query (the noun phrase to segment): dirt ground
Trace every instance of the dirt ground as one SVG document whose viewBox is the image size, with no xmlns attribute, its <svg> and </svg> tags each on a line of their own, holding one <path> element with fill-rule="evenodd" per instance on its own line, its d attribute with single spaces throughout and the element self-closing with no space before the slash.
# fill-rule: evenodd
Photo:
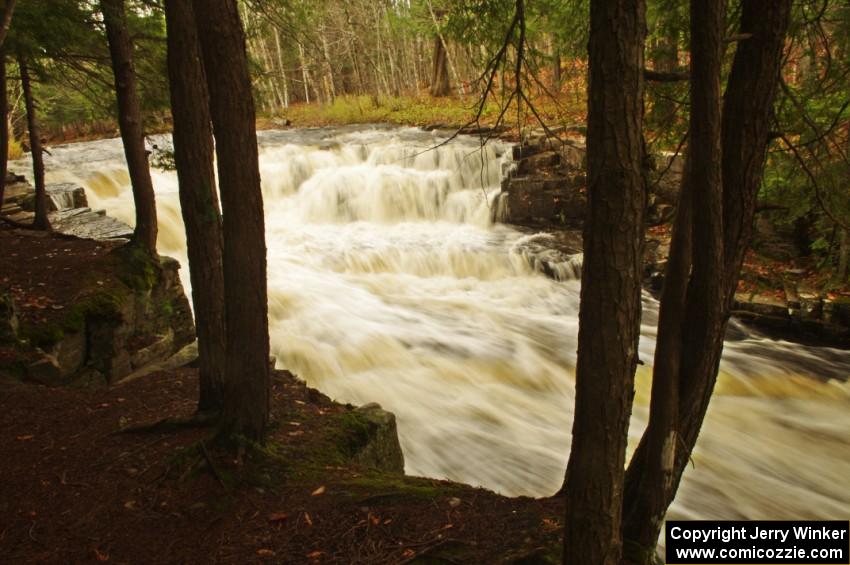
<svg viewBox="0 0 850 565">
<path fill-rule="evenodd" d="M 0 550 L 4 563 L 68 563 L 91 562 L 142 563 L 450 563 L 545 562 L 557 555 L 563 505 L 556 499 L 505 498 L 485 490 L 441 481 L 388 475 L 341 462 L 327 455 L 337 436 L 340 418 L 351 410 L 308 388 L 286 372 L 276 372 L 273 381 L 273 422 L 270 445 L 278 457 L 273 465 L 235 464 L 199 447 L 213 431 L 201 428 L 141 433 L 120 433 L 121 428 L 192 413 L 197 392 L 197 370 L 186 368 L 155 374 L 133 382 L 101 389 L 58 389 L 5 380 L 0 386 Z"/>
</svg>

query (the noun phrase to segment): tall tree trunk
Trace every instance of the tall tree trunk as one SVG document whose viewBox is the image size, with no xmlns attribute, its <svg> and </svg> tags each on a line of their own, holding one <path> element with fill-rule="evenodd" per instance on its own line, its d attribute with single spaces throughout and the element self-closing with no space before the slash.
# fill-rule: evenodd
<svg viewBox="0 0 850 565">
<path fill-rule="evenodd" d="M 0 21 L 0 116 L 3 120 L 3 124 L 0 124 L 0 156 L 0 209 L 2 209 L 4 200 L 6 177 L 8 169 L 9 130 L 8 123 L 8 98 L 5 53 L 2 47 L 9 30 L 15 6 L 17 0 L 5 0 L 2 17 Z"/>
<path fill-rule="evenodd" d="M 644 153 L 642 136 L 643 106 L 643 47 L 645 36 L 645 5 L 643 0 L 595 0 L 591 2 L 589 53 L 588 123 L 588 209 L 584 232 L 584 261 L 581 290 L 575 414 L 565 488 L 567 503 L 564 545 L 564 563 L 619 565 L 622 550 L 621 529 L 622 482 L 628 426 L 632 408 L 634 376 L 637 363 L 641 305 L 641 273 L 646 192 L 642 168 Z"/>
<path fill-rule="evenodd" d="M 127 26 L 124 0 L 101 0 L 100 4 L 106 29 L 115 83 L 118 111 L 118 120 L 134 198 L 136 222 L 133 239 L 134 244 L 152 254 L 156 256 L 157 220 L 155 198 L 150 174 L 145 145 L 141 111 L 136 85 L 136 76 L 133 60 L 133 47 Z"/>
<path fill-rule="evenodd" d="M 8 116 L 8 110 L 7 71 L 6 64 L 5 51 L 0 47 L 0 119 L 2 119 L 2 123 L 0 123 L 0 209 L 2 209 L 5 194 L 6 178 L 8 171 L 9 136 L 10 134 Z"/>
<path fill-rule="evenodd" d="M 222 260 L 222 222 L 215 182 L 212 128 L 209 107 L 209 96 L 198 43 L 192 0 L 165 0 L 168 50 L 168 66 L 173 124 L 173 140 L 182 214 L 186 231 L 190 275 L 198 340 L 200 385 L 198 412 L 220 412 L 223 406 L 226 357 L 226 339 L 224 317 L 224 280 Z"/>
<path fill-rule="evenodd" d="M 693 271 L 689 284 L 685 314 L 688 323 L 683 326 L 678 391 L 677 423 L 674 431 L 677 437 L 669 489 L 657 484 L 654 503 L 640 511 L 641 485 L 650 485 L 650 436 L 661 432 L 656 429 L 647 429 L 629 465 L 625 487 L 624 536 L 647 554 L 654 548 L 660 526 L 657 512 L 664 513 L 675 496 L 683 472 L 690 458 L 705 416 L 717 376 L 726 323 L 752 228 L 756 196 L 761 182 L 769 133 L 770 119 L 777 86 L 791 4 L 791 0 L 745 0 L 742 4 L 740 33 L 753 35 L 738 45 L 726 88 L 720 127 L 714 124 L 717 120 L 712 81 L 718 80 L 719 62 L 704 60 L 714 56 L 719 33 L 712 32 L 711 43 L 705 43 L 709 27 L 716 29 L 716 4 L 694 0 L 699 6 L 692 5 L 700 30 L 692 31 L 695 44 L 692 56 L 692 119 L 704 119 L 703 129 L 691 130 L 690 152 L 693 159 L 701 152 L 702 166 L 692 170 L 694 207 L 701 212 L 694 215 Z M 722 184 L 720 218 L 717 209 L 717 174 L 709 169 L 717 166 L 716 147 L 710 138 L 720 135 Z M 698 194 L 711 188 L 710 194 Z M 659 328 L 659 345 L 663 337 Z"/>
<path fill-rule="evenodd" d="M 235 0 L 194 0 L 195 14 L 210 97 L 210 107 L 215 137 L 218 172 L 223 209 L 225 308 L 226 341 L 225 398 L 221 431 L 226 435 L 240 435 L 256 441 L 264 441 L 269 414 L 269 347 L 266 255 L 263 207 L 259 169 L 254 107 L 245 46 L 245 37 Z"/>
<path fill-rule="evenodd" d="M 38 125 L 34 98 L 32 93 L 31 82 L 26 56 L 19 52 L 18 61 L 25 104 L 29 134 L 35 187 L 35 216 L 33 222 L 33 228 L 50 231 L 51 227 L 48 216 L 43 153 Z"/>
<path fill-rule="evenodd" d="M 722 194 L 720 132 L 721 119 L 720 104 L 721 97 L 720 78 L 722 60 L 725 2 L 721 0 L 691 0 L 691 106 L 687 168 L 682 188 L 681 201 L 662 300 L 653 381 L 650 421 L 646 434 L 646 449 L 644 465 L 639 484 L 630 483 L 638 478 L 627 474 L 626 482 L 630 499 L 624 509 L 624 536 L 628 541 L 629 558 L 650 563 L 668 503 L 667 492 L 673 486 L 675 458 L 680 444 L 678 433 L 679 407 L 680 371 L 714 363 L 712 358 L 694 350 L 702 345 L 713 347 L 723 325 L 722 309 L 723 291 Z M 701 213 L 691 215 L 691 205 Z"/>
<path fill-rule="evenodd" d="M 273 33 L 274 35 L 276 51 L 278 67 L 283 85 L 283 102 L 284 108 L 289 108 L 289 91 L 288 84 L 280 40 L 280 36 L 279 32 L 276 28 Z"/>
<path fill-rule="evenodd" d="M 303 83 L 304 87 L 305 99 L 305 103 L 310 104 L 309 85 L 309 76 L 308 72 L 306 59 L 303 47 L 301 43 L 298 44 L 299 50 L 299 58 L 301 65 Z"/>
<path fill-rule="evenodd" d="M 434 48 L 432 74 L 431 79 L 430 94 L 435 97 L 447 96 L 450 91 L 447 54 L 442 38 L 439 35 L 434 37 Z"/>
</svg>

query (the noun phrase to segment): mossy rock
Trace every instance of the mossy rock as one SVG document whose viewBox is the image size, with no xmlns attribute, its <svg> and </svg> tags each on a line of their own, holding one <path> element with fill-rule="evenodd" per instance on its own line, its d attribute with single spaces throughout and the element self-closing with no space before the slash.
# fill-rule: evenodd
<svg viewBox="0 0 850 565">
<path fill-rule="evenodd" d="M 115 273 L 118 279 L 134 291 L 140 292 L 152 290 L 158 281 L 161 269 L 158 257 L 154 257 L 148 251 L 131 243 L 114 249 L 109 254 L 111 262 L 115 269 Z"/>
<path fill-rule="evenodd" d="M 367 466 L 391 472 L 404 474 L 404 460 L 398 437 L 395 415 L 382 409 L 379 404 L 371 403 L 353 410 L 337 414 L 333 436 L 337 447 L 345 459 Z"/>
</svg>

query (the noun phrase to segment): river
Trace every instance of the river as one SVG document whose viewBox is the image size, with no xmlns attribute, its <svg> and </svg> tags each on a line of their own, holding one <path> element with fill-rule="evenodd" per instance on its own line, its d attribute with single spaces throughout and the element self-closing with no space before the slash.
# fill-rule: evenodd
<svg viewBox="0 0 850 565">
<path fill-rule="evenodd" d="M 580 259 L 551 255 L 545 235 L 528 235 L 491 221 L 493 204 L 510 150 L 496 141 L 481 150 L 476 139 L 460 139 L 428 152 L 442 137 L 415 129 L 340 128 L 259 132 L 267 231 L 271 349 L 280 366 L 289 369 L 336 400 L 358 404 L 375 401 L 396 414 L 408 473 L 457 480 L 511 495 L 547 496 L 558 490 L 566 465 L 573 411 Z M 734 323 L 736 339 L 727 341 L 718 385 L 701 437 L 670 516 L 691 519 L 846 519 L 850 514 L 850 393 L 850 352 L 769 340 Z M 132 197 L 119 139 L 60 145 L 46 159 L 49 182 L 75 182 L 85 187 L 91 205 L 129 223 L 133 222 Z M 187 264 L 175 173 L 153 170 L 160 222 L 159 250 Z M 658 303 L 646 294 L 640 353 L 647 366 L 640 367 L 630 438 L 633 447 L 647 420 L 649 369 L 655 342 Z M 533 266 L 546 255 L 557 264 L 560 281 L 544 276 Z M 12 163 L 12 170 L 23 172 L 24 163 Z"/>
</svg>

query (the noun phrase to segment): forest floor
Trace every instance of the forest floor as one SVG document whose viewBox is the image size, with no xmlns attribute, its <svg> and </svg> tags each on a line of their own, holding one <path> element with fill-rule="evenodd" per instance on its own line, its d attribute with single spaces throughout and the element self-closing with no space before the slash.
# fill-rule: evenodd
<svg viewBox="0 0 850 565">
<path fill-rule="evenodd" d="M 489 491 L 450 482 L 388 474 L 337 461 L 330 453 L 349 406 L 339 405 L 281 370 L 273 374 L 272 429 L 269 440 L 280 462 L 264 466 L 260 474 L 249 462 L 237 470 L 232 461 L 200 456 L 198 446 L 213 433 L 202 428 L 142 433 L 120 433 L 121 428 L 173 416 L 191 416 L 197 396 L 197 370 L 185 368 L 159 373 L 121 385 L 96 389 L 52 388 L 8 381 L 0 383 L 0 551 L 5 563 L 66 563 L 89 562 L 142 563 L 458 563 L 500 563 L 525 558 L 544 563 L 558 555 L 563 503 L 557 499 L 506 498 Z"/>
</svg>

